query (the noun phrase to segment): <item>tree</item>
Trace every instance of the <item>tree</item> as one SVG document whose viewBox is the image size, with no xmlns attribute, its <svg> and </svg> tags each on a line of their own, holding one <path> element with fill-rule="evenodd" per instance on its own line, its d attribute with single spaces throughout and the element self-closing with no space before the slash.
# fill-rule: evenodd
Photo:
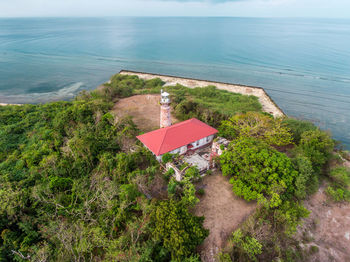
<svg viewBox="0 0 350 262">
<path fill-rule="evenodd" d="M 288 127 L 291 132 L 293 136 L 293 142 L 298 145 L 301 139 L 301 136 L 304 132 L 309 131 L 313 131 L 317 129 L 317 128 L 312 122 L 295 119 L 291 118 L 288 118 L 283 120 L 283 124 L 285 124 L 287 128 Z"/>
<path fill-rule="evenodd" d="M 327 163 L 334 148 L 334 142 L 330 136 L 330 135 L 323 131 L 318 130 L 308 131 L 302 133 L 299 147 L 303 152 L 305 156 L 309 158 L 313 166 L 315 172 L 319 173 L 322 167 Z"/>
<path fill-rule="evenodd" d="M 291 161 L 285 154 L 279 152 L 263 142 L 253 138 L 245 137 L 241 137 L 232 142 L 220 158 L 223 176 L 231 176 L 230 182 L 233 186 L 233 192 L 237 195 L 247 200 L 252 200 L 259 199 L 265 196 L 270 196 L 270 206 L 278 206 L 281 202 L 280 195 L 284 193 L 292 194 L 294 190 L 294 181 L 297 176 L 297 172 L 293 168 Z"/>
<path fill-rule="evenodd" d="M 204 239 L 208 236 L 208 230 L 203 228 L 203 223 L 204 217 L 196 217 L 189 213 L 186 206 L 181 202 L 177 202 L 173 200 L 164 201 L 158 202 L 151 214 L 151 222 L 154 228 L 153 233 L 153 237 L 155 241 L 160 241 L 165 248 L 170 251 L 172 259 L 176 261 L 181 261 L 192 254 L 197 246 L 202 243 Z"/>
<path fill-rule="evenodd" d="M 244 114 L 238 114 L 230 118 L 229 120 L 223 121 L 219 129 L 221 135 L 231 140 L 240 137 L 252 137 L 260 139 L 271 145 L 281 146 L 291 144 L 292 142 L 292 136 L 285 124 L 283 124 L 282 119 L 276 119 L 267 115 L 261 113 L 255 112 L 249 112 Z"/>
<path fill-rule="evenodd" d="M 301 154 L 297 154 L 297 156 L 292 159 L 293 164 L 294 168 L 298 171 L 298 174 L 295 181 L 295 196 L 300 199 L 304 199 L 307 195 L 311 194 L 317 191 L 319 183 L 318 182 L 318 177 L 313 170 L 311 161 L 305 156 Z"/>
<path fill-rule="evenodd" d="M 257 255 L 261 254 L 262 252 L 262 245 L 258 240 L 253 237 L 249 236 L 244 236 L 241 230 L 239 229 L 232 234 L 232 243 L 234 246 L 234 252 L 238 254 L 239 261 L 257 261 Z"/>
<path fill-rule="evenodd" d="M 165 164 L 172 160 L 173 155 L 170 153 L 166 153 L 162 155 L 162 162 Z"/>
</svg>

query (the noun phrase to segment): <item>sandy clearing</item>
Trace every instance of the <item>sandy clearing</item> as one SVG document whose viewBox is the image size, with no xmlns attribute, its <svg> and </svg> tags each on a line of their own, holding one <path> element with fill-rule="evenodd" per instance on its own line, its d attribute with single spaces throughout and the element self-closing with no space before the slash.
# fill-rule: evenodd
<svg viewBox="0 0 350 262">
<path fill-rule="evenodd" d="M 160 105 L 159 103 L 160 99 L 160 95 L 150 94 L 145 95 L 137 95 L 121 99 L 115 104 L 112 110 L 116 117 L 118 119 L 128 115 L 133 117 L 134 123 L 143 131 L 150 131 L 159 128 L 160 120 Z M 173 124 L 178 121 L 172 115 L 172 117 Z"/>
<path fill-rule="evenodd" d="M 304 202 L 305 207 L 311 212 L 310 216 L 305 221 L 303 226 L 301 227 L 300 234 L 305 231 L 305 234 L 312 240 L 304 245 L 309 246 L 317 246 L 319 250 L 316 254 L 312 255 L 309 261 L 315 262 L 338 261 L 340 262 L 345 261 L 350 261 L 350 203 L 335 203 L 328 200 L 324 191 L 326 187 L 322 186 L 317 193 L 316 193 L 308 200 Z"/>
<path fill-rule="evenodd" d="M 211 175 L 207 175 L 197 186 L 205 189 L 205 196 L 200 197 L 200 201 L 195 208 L 194 213 L 199 216 L 205 216 L 204 227 L 210 230 L 210 234 L 205 240 L 203 244 L 198 248 L 201 255 L 202 261 L 207 262 L 217 261 L 215 259 L 216 254 L 224 247 L 227 240 L 231 234 L 255 209 L 255 203 L 249 203 L 235 196 L 232 191 L 232 185 L 229 183 L 227 178 L 222 176 L 220 172 L 216 171 Z"/>
</svg>

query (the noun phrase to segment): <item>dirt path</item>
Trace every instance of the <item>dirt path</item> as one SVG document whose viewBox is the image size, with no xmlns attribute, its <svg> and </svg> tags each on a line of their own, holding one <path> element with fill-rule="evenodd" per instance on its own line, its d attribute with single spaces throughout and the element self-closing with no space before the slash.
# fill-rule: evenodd
<svg viewBox="0 0 350 262">
<path fill-rule="evenodd" d="M 238 226 L 255 208 L 255 203 L 249 203 L 235 196 L 232 191 L 232 187 L 229 183 L 227 178 L 223 177 L 218 171 L 215 174 L 206 176 L 198 186 L 199 187 L 204 187 L 205 195 L 200 198 L 200 203 L 198 203 L 195 209 L 195 214 L 199 216 L 205 216 L 204 227 L 210 230 L 210 234 L 199 248 L 199 251 L 201 255 L 202 261 L 207 262 L 215 261 L 215 255 L 223 248 L 226 241 L 231 234 Z"/>
<path fill-rule="evenodd" d="M 113 107 L 112 111 L 116 116 L 117 119 L 128 115 L 132 116 L 135 124 L 143 131 L 150 131 L 159 128 L 160 120 L 160 105 L 159 103 L 160 99 L 160 95 L 148 94 L 146 95 L 137 95 L 122 99 L 117 102 Z M 173 123 L 175 123 L 177 120 L 172 116 Z"/>
</svg>

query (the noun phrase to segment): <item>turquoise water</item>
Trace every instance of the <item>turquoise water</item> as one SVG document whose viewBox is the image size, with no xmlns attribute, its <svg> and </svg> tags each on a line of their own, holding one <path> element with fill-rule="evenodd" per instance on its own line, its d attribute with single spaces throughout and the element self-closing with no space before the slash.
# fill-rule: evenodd
<svg viewBox="0 0 350 262">
<path fill-rule="evenodd" d="M 350 20 L 290 19 L 220 18 L 91 18 L 51 19 L 0 19 L 0 102 L 9 103 L 37 103 L 62 99 L 70 99 L 81 90 L 95 88 L 121 69 L 151 72 L 258 86 L 264 87 L 269 94 L 288 115 L 311 120 L 318 124 L 321 128 L 332 131 L 336 139 L 341 140 L 350 148 Z"/>
</svg>

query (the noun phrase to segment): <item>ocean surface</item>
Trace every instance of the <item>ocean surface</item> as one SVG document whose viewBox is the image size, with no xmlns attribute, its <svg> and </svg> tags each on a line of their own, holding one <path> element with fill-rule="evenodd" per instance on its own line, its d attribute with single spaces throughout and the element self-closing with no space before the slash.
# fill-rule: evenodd
<svg viewBox="0 0 350 262">
<path fill-rule="evenodd" d="M 32 19 L 0 19 L 0 103 L 39 103 L 63 99 L 70 100 L 80 91 L 94 89 L 122 69 L 141 71 L 250 85 L 263 87 L 287 115 L 313 121 L 323 129 L 331 131 L 336 139 L 342 141 L 350 150 L 350 20 L 312 19 L 207 18 L 42 18 Z"/>
</svg>

